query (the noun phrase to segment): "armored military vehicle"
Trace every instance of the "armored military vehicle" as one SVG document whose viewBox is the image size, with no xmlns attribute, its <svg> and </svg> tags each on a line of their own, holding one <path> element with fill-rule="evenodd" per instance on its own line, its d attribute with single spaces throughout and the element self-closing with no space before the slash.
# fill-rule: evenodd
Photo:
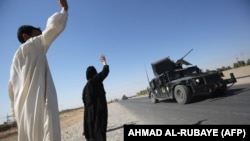
<svg viewBox="0 0 250 141">
<path fill-rule="evenodd" d="M 149 97 L 153 103 L 157 103 L 161 99 L 174 99 L 180 104 L 186 104 L 191 102 L 193 96 L 204 93 L 204 92 L 208 92 L 215 96 L 221 95 L 225 93 L 228 87 L 228 84 L 232 84 L 236 82 L 236 80 L 233 73 L 229 74 L 231 78 L 223 79 L 223 73 L 218 71 L 208 72 L 203 72 L 199 67 L 195 66 L 184 60 L 184 57 L 190 53 L 193 49 L 192 48 L 189 52 L 180 59 L 175 62 L 168 57 L 162 59 L 151 64 L 153 72 L 155 77 L 150 81 L 149 80 L 149 85 L 147 89 L 148 91 Z M 184 64 L 187 67 L 183 67 Z"/>
</svg>

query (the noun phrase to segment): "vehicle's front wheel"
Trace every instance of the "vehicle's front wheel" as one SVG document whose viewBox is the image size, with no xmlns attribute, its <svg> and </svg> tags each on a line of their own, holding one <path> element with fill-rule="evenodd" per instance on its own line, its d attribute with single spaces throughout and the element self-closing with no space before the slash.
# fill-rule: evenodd
<svg viewBox="0 0 250 141">
<path fill-rule="evenodd" d="M 191 100 L 191 96 L 190 91 L 187 86 L 183 85 L 177 85 L 174 90 L 174 94 L 176 101 L 180 104 L 186 104 L 190 102 Z"/>
<path fill-rule="evenodd" d="M 151 92 L 150 97 L 152 103 L 157 103 L 158 101 L 156 98 L 155 94 L 153 92 L 152 94 Z"/>
</svg>

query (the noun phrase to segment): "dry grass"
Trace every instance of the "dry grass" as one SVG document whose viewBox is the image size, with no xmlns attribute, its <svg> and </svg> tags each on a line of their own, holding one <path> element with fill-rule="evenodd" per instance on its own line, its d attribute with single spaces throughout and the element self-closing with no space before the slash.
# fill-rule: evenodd
<svg viewBox="0 0 250 141">
<path fill-rule="evenodd" d="M 78 123 L 80 121 L 78 120 L 83 120 L 83 109 L 81 106 L 80 108 L 65 110 L 59 113 L 61 114 L 59 116 L 60 120 L 61 128 L 63 130 L 65 128 Z M 16 141 L 17 139 L 17 128 L 15 123 L 10 123 L 12 124 L 6 124 L 0 125 L 0 141 Z"/>
</svg>

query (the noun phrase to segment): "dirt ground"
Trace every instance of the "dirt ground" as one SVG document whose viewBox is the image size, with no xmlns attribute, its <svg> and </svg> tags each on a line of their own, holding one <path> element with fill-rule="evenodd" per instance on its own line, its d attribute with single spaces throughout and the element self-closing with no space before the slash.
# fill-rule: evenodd
<svg viewBox="0 0 250 141">
<path fill-rule="evenodd" d="M 63 130 L 70 126 L 75 125 L 73 124 L 78 124 L 80 120 L 83 120 L 83 109 L 82 107 L 80 108 L 74 109 L 62 111 L 60 114 L 60 118 L 61 130 Z M 16 127 L 12 127 L 12 128 L 6 131 L 0 132 L 0 141 L 17 141 L 17 129 Z"/>
</svg>

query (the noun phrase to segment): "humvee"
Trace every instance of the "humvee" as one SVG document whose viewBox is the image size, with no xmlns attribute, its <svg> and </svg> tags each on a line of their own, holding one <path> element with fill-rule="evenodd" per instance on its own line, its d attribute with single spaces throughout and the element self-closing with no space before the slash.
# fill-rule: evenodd
<svg viewBox="0 0 250 141">
<path fill-rule="evenodd" d="M 153 72 L 155 77 L 149 82 L 149 86 L 147 88 L 148 93 L 148 97 L 150 98 L 153 103 L 157 103 L 161 99 L 174 99 L 180 104 L 186 104 L 191 102 L 193 96 L 206 92 L 208 92 L 215 96 L 221 95 L 225 93 L 228 87 L 228 84 L 232 84 L 237 82 L 235 78 L 233 73 L 230 74 L 230 78 L 226 79 L 223 79 L 223 73 L 219 71 L 207 72 L 203 72 L 198 66 L 194 66 L 188 62 L 184 60 L 184 57 L 190 53 L 193 49 L 192 48 L 189 52 L 180 59 L 175 62 L 168 57 L 162 59 L 151 64 Z M 183 65 L 189 66 L 184 68 Z"/>
</svg>

